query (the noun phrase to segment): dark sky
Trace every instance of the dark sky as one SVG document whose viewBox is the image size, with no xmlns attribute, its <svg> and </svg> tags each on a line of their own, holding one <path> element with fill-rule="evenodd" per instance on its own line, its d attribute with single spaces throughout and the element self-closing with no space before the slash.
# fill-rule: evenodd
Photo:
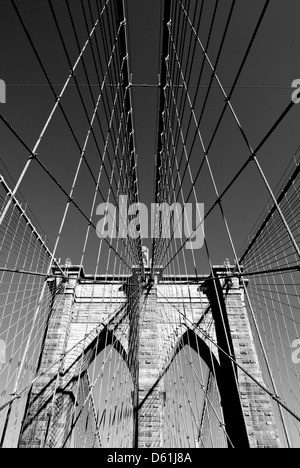
<svg viewBox="0 0 300 468">
<path fill-rule="evenodd" d="M 292 99 L 292 81 L 300 77 L 300 0 L 272 0 L 232 99 L 238 117 L 253 147 L 257 146 Z M 44 76 L 21 27 L 10 0 L 0 0 L 0 79 L 5 79 L 7 86 L 7 104 L 0 104 L 0 111 L 31 148 L 33 148 L 53 106 L 54 101 Z M 158 81 L 160 50 L 159 38 L 161 21 L 162 0 L 127 0 L 130 61 L 134 84 L 156 85 Z M 149 206 L 153 200 L 158 91 L 153 87 L 133 87 L 136 147 L 138 156 L 140 199 Z M 70 72 L 49 9 L 48 0 L 15 0 L 57 92 L 58 93 Z M 252 163 L 222 200 L 227 219 L 236 248 L 240 249 L 269 199 L 268 193 Z M 48 243 L 54 245 L 67 199 L 36 164 L 32 164 L 21 186 L 21 192 L 47 235 Z M 218 74 L 227 91 L 231 86 L 261 12 L 264 0 L 236 0 L 236 6 L 218 69 Z M 258 154 L 258 158 L 273 190 L 300 145 L 300 104 L 292 109 Z M 70 190 L 79 156 L 78 151 L 58 111 L 46 133 L 38 151 L 39 157 L 66 190 Z M 250 155 L 231 115 L 227 112 L 210 152 L 210 162 L 219 191 L 223 189 Z M 71 207 L 56 256 L 64 261 L 69 256 L 74 264 L 80 261 L 87 222 Z M 0 168 L 12 185 L 11 176 L 16 182 L 29 155 L 0 121 Z M 205 230 L 212 263 L 221 265 L 226 257 L 233 258 L 219 210 L 215 209 L 206 221 Z M 68 89 L 63 102 L 81 143 L 86 135 L 87 127 L 75 87 Z M 201 131 L 207 144 L 225 99 L 214 83 Z M 77 58 L 77 50 L 66 12 L 65 0 L 52 0 L 59 18 L 72 60 Z M 210 57 L 214 62 L 231 0 L 220 0 L 218 13 L 209 51 Z M 82 169 L 74 197 L 88 215 L 94 190 L 86 170 Z M 204 203 L 206 212 L 215 199 L 208 172 L 204 170 L 196 185 L 198 200 Z M 96 233 L 92 231 L 85 261 L 85 270 L 94 273 L 99 242 Z M 70 0 L 81 45 L 86 39 L 79 0 Z M 208 31 L 214 0 L 205 0 L 204 21 L 199 34 L 204 41 Z M 195 253 L 198 273 L 208 273 L 205 250 Z M 191 170 L 193 177 L 197 172 L 202 155 L 198 144 L 192 156 Z M 94 144 L 88 150 L 88 157 L 95 174 L 99 168 Z M 210 75 L 207 68 L 201 85 L 208 85 Z M 187 256 L 188 270 L 194 273 L 191 257 Z M 100 264 L 101 273 L 106 271 L 106 261 Z M 192 83 L 197 84 L 197 74 L 192 77 Z M 97 223 L 96 214 L 92 220 Z"/>
<path fill-rule="evenodd" d="M 240 120 L 253 146 L 257 145 L 290 101 L 292 92 L 291 82 L 300 76 L 299 46 L 300 42 L 300 4 L 298 0 L 271 0 L 269 8 L 234 95 L 233 103 Z M 53 105 L 53 98 L 9 0 L 1 0 L 0 13 L 0 77 L 7 82 L 7 102 L 0 110 L 29 145 L 33 147 Z M 158 81 L 159 65 L 159 35 L 161 19 L 161 0 L 127 0 L 129 34 L 130 38 L 130 60 L 134 83 L 155 85 Z M 139 179 L 142 202 L 149 204 L 153 198 L 154 164 L 157 110 L 157 90 L 153 88 L 133 88 L 136 141 L 139 165 Z M 60 89 L 69 72 L 53 23 L 46 0 L 16 1 L 54 84 Z M 224 205 L 237 247 L 241 246 L 268 199 L 268 195 L 253 167 L 251 165 L 224 199 Z M 219 66 L 219 76 L 224 86 L 230 86 L 243 56 L 259 16 L 263 4 L 262 0 L 238 0 L 233 19 Z M 24 180 L 21 190 L 53 245 L 64 208 L 65 199 L 42 172 L 34 166 Z M 272 187 L 275 186 L 299 145 L 300 106 L 295 106 L 258 155 Z M 63 186 L 69 190 L 76 166 L 75 149 L 58 114 L 45 137 L 39 151 L 40 158 L 52 171 Z M 228 113 L 211 153 L 212 168 L 220 191 L 225 186 L 249 155 L 232 119 Z M 27 157 L 26 152 L 4 126 L 0 123 L 0 157 L 14 179 L 18 178 Z M 59 249 L 59 257 L 71 257 L 76 263 L 83 240 L 80 217 L 71 209 L 68 227 Z M 219 225 L 220 219 L 216 213 L 207 221 L 206 229 L 214 263 L 222 263 L 226 256 L 233 258 L 226 241 L 222 241 L 223 232 Z M 66 106 L 78 129 L 79 138 L 83 138 L 85 131 L 73 88 L 67 95 Z M 217 118 L 215 112 L 224 101 L 218 90 L 214 89 L 211 96 L 211 106 L 203 133 L 206 141 Z M 230 0 L 223 0 L 212 42 L 212 58 L 214 58 L 224 23 L 225 12 Z M 199 182 L 199 199 L 208 209 L 214 199 L 206 179 Z M 88 210 L 90 203 L 89 187 L 83 179 L 77 195 L 84 208 Z M 62 0 L 57 0 L 53 3 L 67 34 L 68 26 Z M 79 2 L 75 0 L 71 4 L 77 17 L 81 43 L 86 40 L 81 25 Z M 75 59 L 75 48 L 70 35 L 69 47 Z M 198 160 L 195 154 L 192 170 L 196 172 Z M 213 2 L 209 0 L 207 8 L 208 19 Z"/>
</svg>

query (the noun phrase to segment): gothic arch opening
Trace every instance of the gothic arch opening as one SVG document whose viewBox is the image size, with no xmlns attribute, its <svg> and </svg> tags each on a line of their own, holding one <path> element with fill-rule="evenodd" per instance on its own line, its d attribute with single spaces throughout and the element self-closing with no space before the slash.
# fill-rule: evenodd
<svg viewBox="0 0 300 468">
<path fill-rule="evenodd" d="M 164 377 L 164 405 L 163 446 L 171 448 L 178 446 L 189 448 L 222 448 L 227 447 L 226 435 L 224 430 L 223 417 L 220 403 L 221 399 L 216 379 L 200 353 L 193 349 L 193 343 L 188 343 L 188 334 L 178 342 Z"/>
<path fill-rule="evenodd" d="M 97 421 L 97 429 L 101 442 L 101 447 L 106 448 L 118 447 L 127 448 L 132 447 L 133 417 L 132 397 L 133 387 L 132 377 L 127 364 L 128 364 L 124 357 L 114 346 L 110 344 L 101 351 L 90 365 L 88 369 L 89 380 L 93 386 L 92 394 L 92 398 Z"/>
</svg>

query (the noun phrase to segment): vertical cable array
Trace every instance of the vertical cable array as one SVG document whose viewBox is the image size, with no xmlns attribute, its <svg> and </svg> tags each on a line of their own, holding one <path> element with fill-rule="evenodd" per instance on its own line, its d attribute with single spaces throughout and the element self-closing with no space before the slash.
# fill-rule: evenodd
<svg viewBox="0 0 300 468">
<path fill-rule="evenodd" d="M 1 340 L 3 353 L 1 363 L 1 406 L 17 395 L 20 388 L 27 385 L 33 378 L 41 347 L 43 333 L 47 325 L 51 305 L 55 299 L 57 292 L 49 287 L 41 299 L 42 290 L 50 279 L 48 275 L 49 267 L 52 263 L 57 266 L 60 277 L 65 276 L 52 255 L 45 242 L 32 223 L 30 209 L 22 206 L 12 194 L 12 190 L 1 176 L 1 201 L 3 206 L 8 199 L 12 200 L 10 206 L 1 226 L 1 245 L 0 249 L 1 261 L 1 299 L 0 306 Z M 1 422 L 2 444 L 4 434 L 8 432 L 10 443 L 15 443 L 16 431 L 20 423 L 18 415 L 24 411 L 24 398 L 13 407 L 8 406 L 2 415 Z M 39 307 L 39 316 L 35 320 L 35 312 Z"/>
<path fill-rule="evenodd" d="M 269 1 L 264 3 L 229 93 L 225 91 L 222 75 L 225 71 L 222 60 L 238 6 L 235 0 L 226 4 L 178 0 L 173 3 L 165 0 L 162 48 L 160 97 L 156 160 L 156 180 L 155 201 L 157 205 L 156 220 L 156 238 L 153 242 L 152 265 L 162 268 L 165 275 L 175 278 L 185 271 L 187 283 L 191 282 L 191 275 L 195 274 L 194 281 L 199 284 L 200 272 L 207 268 L 214 277 L 215 252 L 212 247 L 211 236 L 220 236 L 224 251 L 233 256 L 237 275 L 245 289 L 249 315 L 267 387 L 273 394 L 278 396 L 291 411 L 285 412 L 280 405 L 274 406 L 282 440 L 288 447 L 297 440 L 299 406 L 297 401 L 295 387 L 298 371 L 291 361 L 292 346 L 299 334 L 295 318 L 298 296 L 296 280 L 299 262 L 297 190 L 298 164 L 291 175 L 279 196 L 273 191 L 259 161 L 259 152 L 293 106 L 289 104 L 256 148 L 252 147 L 247 132 L 240 120 L 231 100 L 269 6 Z M 270 196 L 269 212 L 246 247 L 242 256 L 238 256 L 229 220 L 231 216 L 225 197 L 243 177 L 250 164 L 255 165 L 257 181 Z M 235 127 L 243 140 L 249 156 L 239 171 L 235 171 L 236 163 L 232 165 L 233 172 L 224 166 L 225 183 L 220 177 L 218 162 L 223 165 L 222 160 L 231 159 L 224 149 L 220 154 L 222 125 Z M 202 234 L 203 249 L 188 246 Z M 172 205 L 167 224 L 164 224 L 166 213 L 162 211 L 163 204 Z M 231 339 L 224 321 L 223 329 L 229 350 Z M 205 214 L 200 212 L 199 203 L 202 199 L 206 201 Z M 204 420 L 208 421 L 204 402 L 201 427 Z M 182 290 L 182 300 L 188 300 L 188 293 Z M 188 209 L 189 202 L 194 207 L 193 217 Z M 211 227 L 218 225 L 219 233 L 214 233 Z M 249 290 L 245 280 L 249 271 Z M 225 348 L 221 346 L 220 353 L 226 354 Z M 243 369 L 250 362 L 243 360 Z M 187 380 L 186 387 L 187 395 L 189 391 Z M 183 309 L 182 318 L 187 315 Z M 191 415 L 185 420 L 193 420 Z"/>
<path fill-rule="evenodd" d="M 270 200 L 249 237 L 248 241 L 241 251 L 241 263 L 245 271 L 249 273 L 249 296 L 259 323 L 263 330 L 263 338 L 270 362 L 277 381 L 280 385 L 280 394 L 295 412 L 299 412 L 299 398 L 296 390 L 299 380 L 299 370 L 293 354 L 296 350 L 294 345 L 299 335 L 299 320 L 297 319 L 299 307 L 299 260 L 275 204 Z M 276 199 L 296 241 L 299 245 L 299 211 L 298 207 L 299 189 L 299 161 L 296 153 L 276 190 Z M 299 426 L 294 419 L 287 415 L 286 418 L 292 443 L 296 446 L 299 433 Z"/>
<path fill-rule="evenodd" d="M 26 398 L 32 398 L 39 382 L 48 378 L 52 384 L 51 396 L 46 392 L 40 395 L 42 405 L 49 405 L 46 428 L 37 439 L 40 446 L 51 446 L 53 429 L 57 423 L 57 407 L 62 391 L 60 373 L 68 367 L 68 357 L 76 355 L 76 382 L 72 391 L 74 399 L 70 415 L 71 429 L 68 434 L 57 432 L 57 445 L 66 446 L 70 444 L 88 446 L 111 443 L 111 434 L 118 429 L 120 439 L 129 428 L 125 422 L 130 417 L 132 381 L 126 370 L 130 364 L 117 345 L 126 339 L 129 327 L 128 314 L 133 313 L 124 303 L 124 293 L 119 293 L 135 266 L 138 270 L 142 264 L 141 242 L 138 234 L 135 238 L 128 235 L 126 220 L 120 211 L 119 196 L 126 200 L 125 212 L 139 199 L 135 147 L 126 24 L 123 2 L 104 1 L 72 3 L 66 0 L 59 10 L 54 2 L 49 0 L 48 4 L 53 30 L 61 47 L 60 53 L 70 71 L 61 92 L 57 94 L 46 63 L 17 3 L 12 1 L 13 8 L 55 100 L 55 104 L 51 111 L 37 142 L 32 150 L 19 132 L 2 116 L 2 123 L 30 155 L 14 188 L 2 194 L 1 227 L 3 231 L 1 269 L 3 280 L 2 334 L 8 361 L 1 370 L 6 379 L 2 412 L 7 411 L 6 423 L 4 414 L 2 444 L 8 446 L 16 444 L 16 432 L 11 440 L 11 421 L 17 411 L 11 412 L 21 394 L 23 408 L 15 418 L 14 424 L 19 428 Z M 76 218 L 78 235 L 70 253 L 63 252 L 77 262 L 94 272 L 92 283 L 100 285 L 100 294 L 95 285 L 88 301 L 83 338 L 68 342 L 68 333 L 59 328 L 60 320 L 59 312 L 68 285 L 65 281 L 72 269 L 72 261 L 68 259 L 64 268 L 56 263 L 55 256 L 65 248 Z M 51 252 L 31 224 L 23 208 L 18 205 L 16 197 L 26 178 L 34 177 L 37 169 L 52 184 L 52 188 L 66 200 L 54 246 Z M 56 167 L 49 167 L 44 156 L 51 133 L 63 120 L 65 135 L 74 154 L 66 180 Z M 108 398 L 105 405 L 96 410 L 95 401 L 103 402 L 103 387 L 107 394 L 115 395 L 120 404 L 116 408 Z M 103 316 L 109 317 L 105 325 L 112 323 L 113 336 L 101 335 Z M 22 431 L 33 431 L 35 426 L 26 408 L 27 415 L 22 424 Z M 56 348 L 55 341 L 63 344 L 61 356 L 47 358 L 48 350 Z M 87 346 L 93 336 L 94 349 L 89 368 L 85 358 Z M 100 428 L 103 433 L 103 412 L 110 422 L 106 440 L 100 437 Z M 104 304 L 96 323 L 93 307 L 95 300 Z M 72 326 L 77 305 L 76 296 L 67 323 Z M 134 309 L 139 297 L 139 290 L 128 298 Z M 106 217 L 109 212 L 108 225 L 103 221 L 100 227 L 98 216 Z M 106 288 L 105 281 L 108 274 L 114 286 Z M 21 357 L 25 346 L 29 358 Z M 121 383 L 125 390 L 117 397 Z M 104 274 L 102 288 L 98 277 Z M 116 314 L 116 321 L 108 316 Z M 75 371 L 71 364 L 70 375 Z M 81 22 L 76 21 L 81 12 Z M 75 45 L 70 47 L 70 37 Z M 80 197 L 84 188 L 86 196 Z M 72 107 L 68 102 L 72 95 Z M 13 387 L 9 396 L 9 384 Z M 55 280 L 50 281 L 55 271 Z M 100 381 L 100 388 L 95 389 Z"/>
</svg>

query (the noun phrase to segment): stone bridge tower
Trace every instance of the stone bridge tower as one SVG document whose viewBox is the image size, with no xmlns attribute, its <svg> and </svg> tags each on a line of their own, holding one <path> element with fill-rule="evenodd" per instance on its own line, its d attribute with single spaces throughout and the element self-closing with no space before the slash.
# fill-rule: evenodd
<svg viewBox="0 0 300 468">
<path fill-rule="evenodd" d="M 190 277 L 188 283 L 186 277 L 163 277 L 158 269 L 150 277 L 150 267 L 145 268 L 146 279 L 141 290 L 141 280 L 138 270 L 130 277 L 94 277 L 86 275 L 82 267 L 70 266 L 67 271 L 68 279 L 63 284 L 59 278 L 48 283 L 55 294 L 38 367 L 39 374 L 53 365 L 50 371 L 35 382 L 29 395 L 19 441 L 19 447 L 60 447 L 63 440 L 67 440 L 71 429 L 71 413 L 75 397 L 75 384 L 80 378 L 82 394 L 87 394 L 89 387 L 87 369 L 96 356 L 106 346 L 112 343 L 127 364 L 133 380 L 133 447 L 147 448 L 161 447 L 164 421 L 164 399 L 168 398 L 164 390 L 164 376 L 163 371 L 182 348 L 188 343 L 204 360 L 216 379 L 220 394 L 226 432 L 235 448 L 280 447 L 272 407 L 269 396 L 234 363 L 230 356 L 262 384 L 263 379 L 244 300 L 244 290 L 238 278 L 232 277 L 226 281 L 226 267 L 214 267 L 214 279 Z M 213 320 L 213 326 L 207 335 L 206 320 Z M 143 405 L 151 393 L 151 405 Z M 174 319 L 166 321 L 166 314 Z M 65 357 L 56 363 L 67 350 Z"/>
</svg>

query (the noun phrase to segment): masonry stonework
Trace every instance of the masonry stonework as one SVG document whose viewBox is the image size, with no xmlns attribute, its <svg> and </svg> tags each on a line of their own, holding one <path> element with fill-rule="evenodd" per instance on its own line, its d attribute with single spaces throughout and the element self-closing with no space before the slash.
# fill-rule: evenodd
<svg viewBox="0 0 300 468">
<path fill-rule="evenodd" d="M 218 327 L 219 307 L 223 310 L 230 336 L 230 355 L 260 383 L 264 384 L 244 299 L 244 291 L 238 279 L 234 278 L 229 285 L 220 279 L 218 298 L 213 291 L 213 281 L 208 278 L 187 283 L 186 278 L 173 278 L 161 277 L 158 270 L 152 284 L 148 284 L 141 290 L 137 275 L 131 278 L 115 278 L 100 277 L 96 279 L 85 275 L 82 267 L 70 267 L 68 274 L 68 281 L 64 284 L 57 283 L 60 293 L 55 296 L 39 364 L 38 373 L 48 372 L 36 381 L 29 395 L 19 442 L 19 447 L 51 447 L 70 446 L 71 442 L 69 436 L 73 409 L 76 398 L 75 381 L 86 378 L 88 367 L 105 345 L 117 342 L 116 350 L 122 354 L 132 376 L 133 386 L 132 396 L 133 412 L 133 445 L 146 448 L 162 447 L 164 439 L 164 404 L 169 395 L 165 394 L 163 371 L 174 356 L 188 342 L 210 366 L 208 359 L 214 358 L 214 367 L 219 386 L 225 423 L 227 418 L 229 428 L 234 415 L 244 428 L 248 445 L 252 448 L 267 447 L 280 447 L 272 405 L 267 394 L 240 369 L 228 362 L 224 364 L 224 357 L 215 345 L 221 338 Z M 228 393 L 226 386 L 227 375 L 222 374 L 222 363 L 232 376 L 232 382 L 237 388 L 239 397 L 235 400 Z M 207 323 L 211 323 L 213 318 L 216 324 L 207 331 Z M 88 385 L 83 385 L 81 390 L 88 392 Z M 225 273 L 222 269 L 215 269 L 221 275 Z M 231 427 L 233 436 L 236 429 Z"/>
</svg>

